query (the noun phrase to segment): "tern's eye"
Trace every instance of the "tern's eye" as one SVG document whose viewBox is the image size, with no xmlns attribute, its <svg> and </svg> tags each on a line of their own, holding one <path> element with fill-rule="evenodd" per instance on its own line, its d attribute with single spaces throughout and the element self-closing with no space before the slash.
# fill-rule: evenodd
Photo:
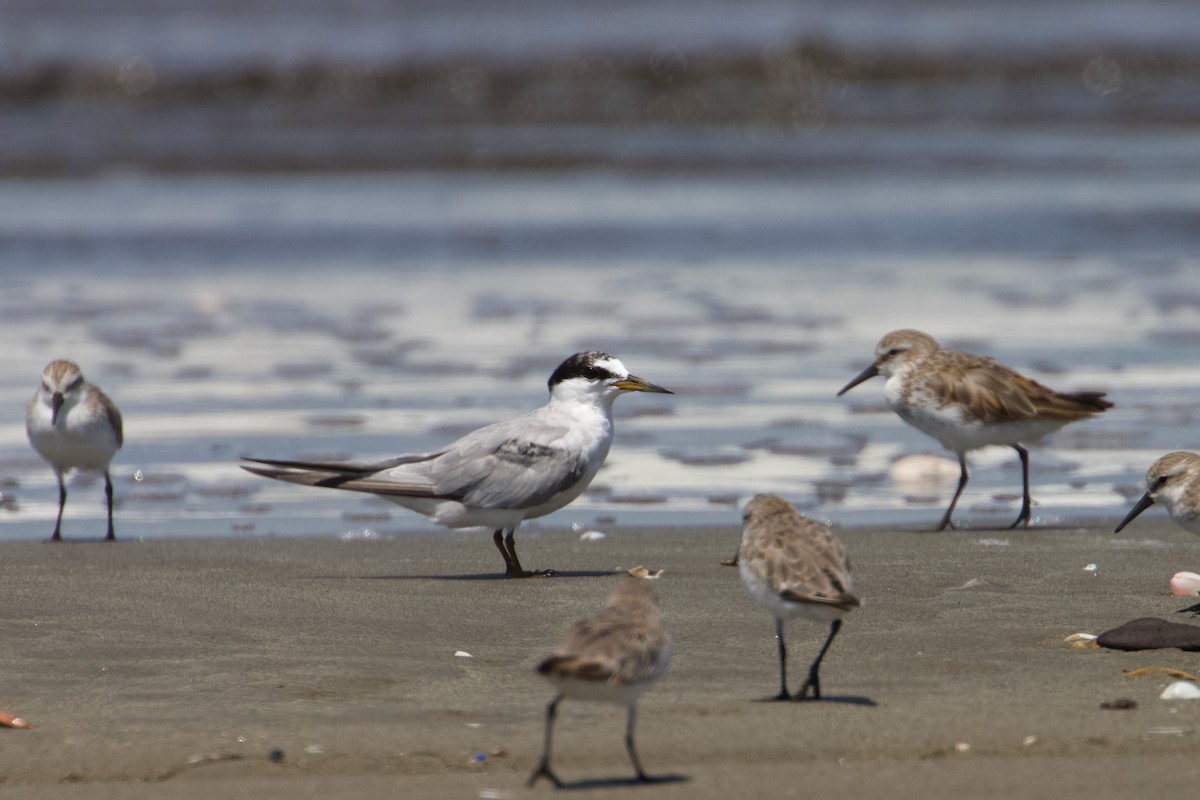
<svg viewBox="0 0 1200 800">
<path fill-rule="evenodd" d="M 600 380 L 604 377 L 604 373 L 595 367 L 588 366 L 582 370 L 582 376 L 588 380 Z"/>
</svg>

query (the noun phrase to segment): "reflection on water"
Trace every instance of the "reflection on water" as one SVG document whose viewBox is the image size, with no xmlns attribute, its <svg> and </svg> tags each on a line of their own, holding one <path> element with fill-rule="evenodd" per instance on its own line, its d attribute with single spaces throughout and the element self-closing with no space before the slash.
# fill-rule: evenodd
<svg viewBox="0 0 1200 800">
<path fill-rule="evenodd" d="M 679 392 L 673 397 L 633 395 L 617 401 L 617 443 L 590 493 L 539 525 L 737 524 L 736 501 L 753 491 L 776 491 L 833 522 L 920 525 L 937 521 L 954 482 L 916 482 L 889 473 L 897 456 L 940 450 L 885 409 L 878 379 L 839 399 L 833 394 L 866 364 L 881 333 L 918 326 L 950 344 L 988 353 L 1054 387 L 1107 389 L 1118 408 L 1094 420 L 1069 427 L 1032 452 L 1035 513 L 1042 521 L 1123 514 L 1146 466 L 1165 450 L 1200 446 L 1194 349 L 1200 338 L 1200 291 L 1194 281 L 1198 226 L 1183 224 L 1200 184 L 1194 164 L 1168 171 L 1169 149 L 1148 167 L 1141 139 L 1116 137 L 1107 152 L 1133 166 L 1123 170 L 1034 177 L 975 169 L 915 185 L 900 169 L 810 178 L 742 172 L 731 174 L 410 175 L 182 178 L 116 175 L 91 179 L 0 183 L 0 330 L 9 360 L 0 380 L 0 516 L 4 538 L 41 538 L 51 529 L 56 500 L 53 476 L 25 444 L 22 411 L 46 360 L 73 357 L 123 408 L 128 442 L 115 461 L 119 536 L 314 534 L 367 536 L 430 528 L 423 518 L 368 496 L 300 488 L 254 478 L 236 469 L 237 456 L 362 458 L 431 450 L 473 427 L 540 405 L 549 371 L 572 351 L 596 347 L 616 352 L 634 372 Z M 1009 450 L 980 452 L 959 517 L 976 526 L 1008 523 L 1018 503 L 1019 469 Z M 101 486 L 73 488 L 64 527 L 67 537 L 99 533 L 103 511 Z"/>
</svg>

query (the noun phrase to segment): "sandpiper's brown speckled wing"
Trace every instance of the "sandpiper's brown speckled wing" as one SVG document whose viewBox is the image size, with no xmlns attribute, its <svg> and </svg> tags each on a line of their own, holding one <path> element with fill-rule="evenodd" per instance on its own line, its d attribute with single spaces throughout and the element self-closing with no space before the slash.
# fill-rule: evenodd
<svg viewBox="0 0 1200 800">
<path fill-rule="evenodd" d="M 973 416 L 986 423 L 1017 422 L 1038 419 L 1060 420 L 1065 423 L 1098 413 L 1112 406 L 1100 392 L 1060 393 L 1022 375 L 990 358 L 952 350 L 939 350 L 927 359 L 923 373 L 922 390 L 948 404 L 958 404 L 969 410 Z"/>
<path fill-rule="evenodd" d="M 773 495 L 758 495 L 747 507 L 748 521 L 744 529 L 739 559 L 748 562 L 749 567 L 767 580 L 784 598 L 792 601 L 827 605 L 848 610 L 859 606 L 859 600 L 853 593 L 849 559 L 842 544 L 827 526 L 799 515 L 786 501 Z"/>
<path fill-rule="evenodd" d="M 575 624 L 553 654 L 538 665 L 537 673 L 549 676 L 629 685 L 654 680 L 663 672 L 670 645 L 651 588 L 644 579 L 629 578 L 620 585 L 603 610 Z"/>
</svg>

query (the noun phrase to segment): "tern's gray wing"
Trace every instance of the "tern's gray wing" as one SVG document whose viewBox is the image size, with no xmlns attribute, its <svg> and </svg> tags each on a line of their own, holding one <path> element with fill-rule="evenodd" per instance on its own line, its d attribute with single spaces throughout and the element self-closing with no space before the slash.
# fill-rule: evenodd
<svg viewBox="0 0 1200 800">
<path fill-rule="evenodd" d="M 528 416 L 483 428 L 458 440 L 435 459 L 415 467 L 426 474 L 438 495 L 461 497 L 465 504 L 478 508 L 522 509 L 541 505 L 585 477 L 589 467 L 587 453 L 564 446 L 563 441 L 572 432 L 568 426 L 540 423 Z M 389 477 L 404 480 L 410 469 L 403 466 L 389 472 Z"/>
</svg>

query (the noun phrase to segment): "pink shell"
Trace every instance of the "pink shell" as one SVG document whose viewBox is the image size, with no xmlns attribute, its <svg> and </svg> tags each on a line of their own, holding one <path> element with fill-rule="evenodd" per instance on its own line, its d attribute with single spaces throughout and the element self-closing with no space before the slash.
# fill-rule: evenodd
<svg viewBox="0 0 1200 800">
<path fill-rule="evenodd" d="M 1172 594 L 1178 596 L 1200 596 L 1200 574 L 1184 571 L 1176 573 L 1171 579 L 1170 584 Z"/>
</svg>

